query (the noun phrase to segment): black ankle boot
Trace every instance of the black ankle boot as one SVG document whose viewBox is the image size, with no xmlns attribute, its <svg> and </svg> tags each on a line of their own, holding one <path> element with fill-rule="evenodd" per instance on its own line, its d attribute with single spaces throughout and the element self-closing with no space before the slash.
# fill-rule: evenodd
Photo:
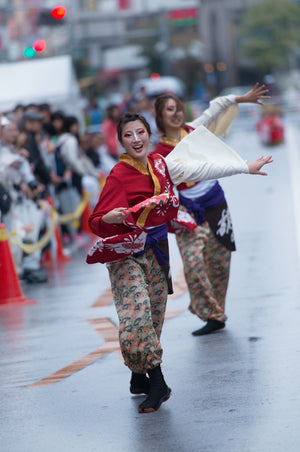
<svg viewBox="0 0 300 452">
<path fill-rule="evenodd" d="M 146 374 L 140 374 L 132 372 L 132 374 L 130 382 L 130 391 L 131 393 L 136 395 L 141 394 L 149 394 L 150 381 Z"/>
<path fill-rule="evenodd" d="M 191 335 L 198 336 L 209 334 L 217 330 L 221 329 L 225 327 L 225 324 L 226 323 L 215 320 L 208 320 L 205 326 L 200 329 L 197 330 L 191 333 L 193 334 Z"/>
<path fill-rule="evenodd" d="M 167 401 L 169 398 L 171 393 L 171 389 L 166 385 L 160 366 L 158 366 L 148 372 L 150 379 L 150 385 L 149 394 L 147 398 L 139 405 L 138 411 L 141 413 L 147 413 L 157 411 L 163 402 Z"/>
</svg>

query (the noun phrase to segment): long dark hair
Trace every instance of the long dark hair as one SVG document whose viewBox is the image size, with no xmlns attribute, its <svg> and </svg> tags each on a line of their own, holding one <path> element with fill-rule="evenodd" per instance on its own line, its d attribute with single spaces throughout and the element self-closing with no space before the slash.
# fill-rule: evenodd
<svg viewBox="0 0 300 452">
<path fill-rule="evenodd" d="M 66 116 L 65 119 L 64 125 L 65 131 L 71 133 L 71 129 L 74 124 L 78 124 L 79 126 L 79 120 L 76 116 L 70 115 L 68 116 Z M 72 135 L 76 137 L 76 138 L 79 143 L 80 139 L 79 135 L 77 132 L 76 134 L 72 133 Z"/>
<path fill-rule="evenodd" d="M 184 105 L 183 103 L 176 95 L 172 94 L 162 94 L 156 98 L 154 106 L 155 108 L 155 116 L 156 124 L 160 132 L 164 134 L 166 133 L 164 126 L 163 115 L 163 110 L 167 101 L 172 98 L 175 102 L 177 111 L 183 111 L 184 114 Z"/>
<path fill-rule="evenodd" d="M 117 133 L 119 142 L 122 144 L 122 132 L 125 125 L 130 122 L 136 121 L 138 120 L 142 122 L 146 129 L 150 137 L 151 135 L 151 129 L 149 124 L 145 118 L 141 115 L 137 113 L 126 113 L 126 114 L 122 116 L 118 123 L 117 128 Z"/>
</svg>

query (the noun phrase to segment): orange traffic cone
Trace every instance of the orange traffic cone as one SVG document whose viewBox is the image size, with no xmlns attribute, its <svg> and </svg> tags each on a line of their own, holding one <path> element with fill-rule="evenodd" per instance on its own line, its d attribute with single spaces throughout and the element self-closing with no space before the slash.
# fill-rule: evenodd
<svg viewBox="0 0 300 452">
<path fill-rule="evenodd" d="M 56 226 L 55 232 L 56 246 L 56 258 L 57 262 L 68 262 L 72 261 L 72 258 L 71 258 L 64 253 L 62 241 L 61 234 L 59 226 Z"/>
<path fill-rule="evenodd" d="M 42 262 L 45 265 L 49 264 L 53 264 L 55 262 L 71 262 L 72 258 L 66 255 L 63 249 L 61 234 L 59 226 L 56 226 L 54 234 L 54 242 L 55 240 L 52 253 L 50 249 L 46 249 L 43 253 Z"/>
<path fill-rule="evenodd" d="M 42 264 L 44 265 L 48 265 L 46 264 L 52 263 L 53 259 L 52 258 L 51 253 L 49 249 L 47 249 L 43 251 L 42 260 Z"/>
<path fill-rule="evenodd" d="M 88 222 L 90 216 L 92 212 L 92 208 L 90 202 L 88 201 L 84 210 L 81 217 L 81 226 L 80 228 L 81 232 L 84 232 L 89 234 L 93 234 L 91 230 L 90 229 Z"/>
<path fill-rule="evenodd" d="M 72 258 L 68 257 L 64 252 L 63 247 L 61 233 L 59 225 L 56 225 L 54 234 L 55 246 L 53 251 L 51 254 L 51 250 L 47 249 L 44 251 L 43 256 L 42 262 L 45 264 L 49 264 L 54 262 L 52 261 L 59 262 L 68 262 L 72 261 Z M 48 197 L 47 200 L 49 204 L 53 207 L 54 207 L 54 203 L 51 197 Z M 53 255 L 55 256 L 53 259 Z"/>
<path fill-rule="evenodd" d="M 29 304 L 36 303 L 36 301 L 27 299 L 23 294 L 11 253 L 8 241 L 8 237 L 6 233 L 5 225 L 0 222 L 0 305 L 5 305 L 11 303 L 24 303 Z"/>
</svg>

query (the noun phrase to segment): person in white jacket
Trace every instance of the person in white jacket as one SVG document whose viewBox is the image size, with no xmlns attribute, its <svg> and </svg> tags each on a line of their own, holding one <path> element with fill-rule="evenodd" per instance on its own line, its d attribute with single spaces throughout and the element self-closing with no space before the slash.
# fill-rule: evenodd
<svg viewBox="0 0 300 452">
<path fill-rule="evenodd" d="M 10 247 L 17 274 L 29 284 L 44 283 L 48 281 L 48 277 L 46 272 L 42 265 L 42 248 L 29 253 L 23 253 L 21 243 L 37 243 L 45 228 L 49 227 L 50 221 L 50 206 L 45 199 L 39 199 L 39 195 L 45 188 L 37 183 L 27 159 L 18 153 L 15 144 L 18 132 L 17 124 L 13 121 L 8 121 L 3 127 L 0 144 L 0 181 L 7 191 L 11 200 L 11 205 L 8 211 L 3 214 L 1 220 L 5 225 L 6 229 L 9 234 L 15 231 L 14 243 L 10 241 Z"/>
<path fill-rule="evenodd" d="M 61 181 L 56 187 L 56 195 L 59 202 L 59 206 L 61 213 L 65 214 L 74 212 L 78 206 L 85 191 L 89 192 L 93 197 L 97 199 L 100 191 L 99 176 L 99 171 L 93 166 L 80 147 L 79 132 L 80 127 L 78 118 L 74 116 L 64 116 L 57 111 L 53 116 L 56 129 L 58 136 L 55 153 L 56 171 L 57 175 L 61 177 Z M 70 238 L 74 243 L 75 237 L 75 230 L 71 222 L 68 222 L 67 227 Z M 58 120 L 59 128 L 57 125 L 57 118 Z"/>
<path fill-rule="evenodd" d="M 190 301 L 189 310 L 206 323 L 203 327 L 193 332 L 195 336 L 208 334 L 225 327 L 227 317 L 225 313 L 225 299 L 228 285 L 231 257 L 231 252 L 235 250 L 235 244 L 232 224 L 229 210 L 224 193 L 217 179 L 205 180 L 195 177 L 195 183 L 177 184 L 181 209 L 192 215 L 197 225 L 192 233 L 188 229 L 176 231 L 176 237 L 184 265 L 184 272 L 190 295 Z M 201 133 L 203 148 L 197 140 L 196 150 L 191 151 L 187 165 L 191 173 L 195 172 L 194 157 L 198 159 L 203 149 L 208 151 L 204 161 L 208 155 L 212 162 L 218 162 L 221 168 L 224 158 L 223 149 L 220 145 L 220 152 L 215 149 L 215 140 L 211 140 L 211 131 L 214 135 L 225 137 L 230 130 L 233 120 L 239 111 L 238 104 L 247 102 L 262 104 L 262 99 L 269 99 L 267 87 L 257 83 L 252 90 L 241 96 L 230 95 L 216 98 L 210 102 L 209 108 L 191 123 L 184 123 L 184 106 L 180 99 L 172 94 L 163 94 L 156 99 L 155 105 L 157 126 L 163 136 L 153 152 L 170 157 L 179 162 L 182 157 L 180 145 L 191 132 L 195 134 Z M 191 180 L 191 176 L 184 179 Z"/>
</svg>

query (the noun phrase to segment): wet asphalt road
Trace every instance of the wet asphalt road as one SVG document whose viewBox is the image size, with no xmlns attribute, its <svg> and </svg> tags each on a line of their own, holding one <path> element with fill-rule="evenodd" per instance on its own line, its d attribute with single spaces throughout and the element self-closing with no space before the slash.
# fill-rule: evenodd
<svg viewBox="0 0 300 452">
<path fill-rule="evenodd" d="M 173 396 L 156 413 L 139 415 L 136 408 L 142 399 L 129 394 L 129 372 L 119 357 L 116 336 L 117 317 L 108 292 L 109 282 L 105 265 L 85 265 L 85 248 L 81 248 L 74 254 L 72 262 L 57 266 L 48 265 L 49 283 L 31 286 L 22 283 L 23 292 L 28 298 L 36 300 L 36 304 L 0 307 L 0 403 L 0 451 L 5 452 L 93 452 L 137 452 L 141 451 L 176 452 L 298 452 L 300 448 L 300 396 L 299 392 L 300 370 L 300 291 L 298 245 L 297 238 L 300 233 L 295 212 L 294 186 L 289 163 L 290 148 L 296 149 L 299 123 L 291 124 L 292 132 L 285 144 L 269 149 L 262 148 L 254 131 L 235 125 L 227 142 L 250 161 L 272 150 L 275 162 L 268 167 L 269 177 L 237 176 L 221 181 L 231 210 L 238 250 L 233 256 L 226 311 L 229 318 L 226 328 L 218 333 L 203 337 L 192 337 L 191 332 L 202 325 L 201 321 L 187 311 L 189 299 L 182 280 L 180 258 L 173 236 L 171 242 L 173 275 L 177 291 L 168 303 L 169 318 L 165 322 L 162 338 L 164 349 L 163 370 Z"/>
</svg>

